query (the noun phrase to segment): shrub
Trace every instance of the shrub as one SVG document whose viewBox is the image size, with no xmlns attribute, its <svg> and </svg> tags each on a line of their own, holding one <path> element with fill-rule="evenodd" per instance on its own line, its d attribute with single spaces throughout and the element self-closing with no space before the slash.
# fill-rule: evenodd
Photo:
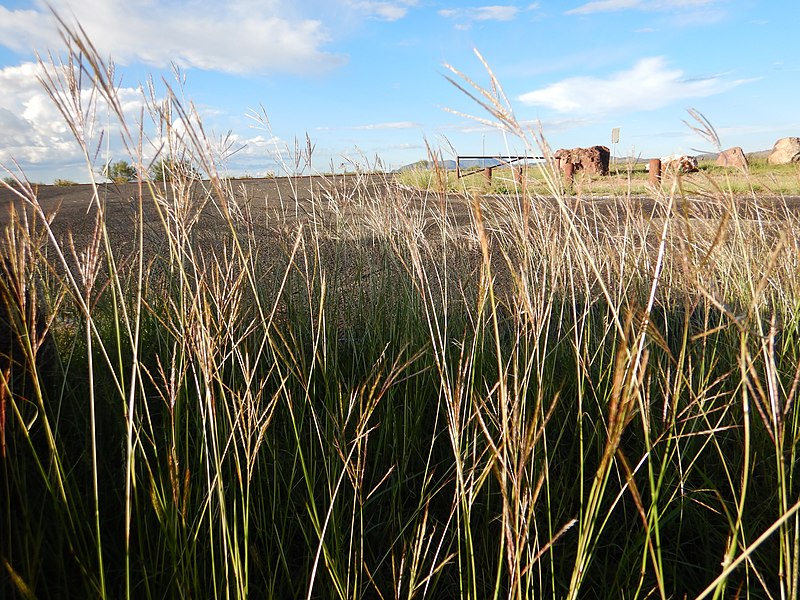
<svg viewBox="0 0 800 600">
<path fill-rule="evenodd" d="M 138 175 L 136 168 L 126 161 L 121 160 L 114 162 L 109 162 L 103 170 L 103 176 L 115 183 L 125 183 L 130 182 L 136 179 Z"/>
<path fill-rule="evenodd" d="M 200 175 L 199 170 L 195 167 L 186 159 L 177 160 L 168 158 L 164 158 L 157 161 L 152 164 L 149 169 L 150 176 L 154 181 L 159 182 L 171 181 L 178 178 L 199 179 Z"/>
</svg>

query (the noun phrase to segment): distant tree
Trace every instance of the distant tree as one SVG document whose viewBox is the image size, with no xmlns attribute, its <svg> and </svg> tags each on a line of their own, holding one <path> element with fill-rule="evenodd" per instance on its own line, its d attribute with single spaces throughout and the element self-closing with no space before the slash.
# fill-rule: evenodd
<svg viewBox="0 0 800 600">
<path fill-rule="evenodd" d="M 103 170 L 103 176 L 115 183 L 126 183 L 137 179 L 138 174 L 136 168 L 126 161 L 122 160 L 114 162 L 109 162 Z"/>
<path fill-rule="evenodd" d="M 199 179 L 200 173 L 188 160 L 176 160 L 165 158 L 157 161 L 152 164 L 149 169 L 152 179 L 157 182 L 163 182 L 181 178 L 192 179 Z"/>
<path fill-rule="evenodd" d="M 28 180 L 26 177 L 22 176 L 18 179 L 14 177 L 8 176 L 3 178 L 3 185 L 10 187 L 21 187 L 26 189 L 30 188 L 34 189 L 43 184 L 33 181 Z M 65 180 L 59 180 L 63 182 L 67 180 Z"/>
<path fill-rule="evenodd" d="M 53 185 L 63 187 L 77 185 L 77 182 L 71 180 L 58 178 L 59 179 L 55 179 Z"/>
</svg>

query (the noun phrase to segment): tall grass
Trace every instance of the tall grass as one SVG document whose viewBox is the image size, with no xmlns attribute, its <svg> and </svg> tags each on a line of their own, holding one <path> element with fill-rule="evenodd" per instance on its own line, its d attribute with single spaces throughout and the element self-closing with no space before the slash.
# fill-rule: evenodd
<svg viewBox="0 0 800 600">
<path fill-rule="evenodd" d="M 419 192 L 364 174 L 322 183 L 309 207 L 286 197 L 271 205 L 241 196 L 224 177 L 196 113 L 176 89 L 147 101 L 161 141 L 158 158 L 198 167 L 210 177 L 199 181 L 191 168 L 158 182 L 143 181 L 135 200 L 135 231 L 117 235 L 100 184 L 93 184 L 91 236 L 66 236 L 44 210 L 35 189 L 20 181 L 11 186 L 18 199 L 4 232 L 0 438 L 3 594 L 14 597 L 274 597 L 323 598 L 504 597 L 797 597 L 800 529 L 796 456 L 800 431 L 795 403 L 800 375 L 798 339 L 797 216 L 780 199 L 738 198 L 721 181 L 710 180 L 702 198 L 686 191 L 680 178 L 640 204 L 626 192 L 603 198 L 567 194 L 549 160 L 541 169 L 547 193 L 523 190 L 500 197 L 457 196 L 435 189 Z M 113 74 L 81 32 L 64 27 L 73 52 L 43 81 L 92 165 L 94 103 L 103 100 L 117 117 L 133 163 L 147 173 L 145 130 L 129 130 L 114 91 Z M 487 92 L 454 71 L 454 81 L 482 102 L 494 121 L 549 157 L 543 138 L 518 126 L 496 82 Z M 310 162 L 311 145 L 297 161 Z"/>
</svg>

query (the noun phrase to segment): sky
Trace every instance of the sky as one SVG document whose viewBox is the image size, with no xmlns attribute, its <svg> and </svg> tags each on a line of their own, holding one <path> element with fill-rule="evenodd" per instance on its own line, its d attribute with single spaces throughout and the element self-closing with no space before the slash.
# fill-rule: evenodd
<svg viewBox="0 0 800 600">
<path fill-rule="evenodd" d="M 798 0 L 518 0 L 91 0 L 0 0 L 0 165 L 44 184 L 59 178 L 83 182 L 110 160 L 130 160 L 113 116 L 102 101 L 90 111 L 90 81 L 85 76 L 81 96 L 90 124 L 84 133 L 88 158 L 40 81 L 43 63 L 64 61 L 67 53 L 54 12 L 71 28 L 78 23 L 105 62 L 114 65 L 114 82 L 130 130 L 144 129 L 143 156 L 153 160 L 164 138 L 148 120 L 148 106 L 165 98 L 169 86 L 184 107 L 193 107 L 226 175 L 260 176 L 294 171 L 325 172 L 377 167 L 392 169 L 426 158 L 431 151 L 446 159 L 461 155 L 537 154 L 536 137 L 541 132 L 552 149 L 606 145 L 619 157 L 647 157 L 716 151 L 711 142 L 693 130 L 690 110 L 699 111 L 714 127 L 723 149 L 739 145 L 747 152 L 770 149 L 778 138 L 800 135 L 800 61 L 796 57 L 796 27 L 800 19 Z M 527 142 L 484 122 L 490 115 L 449 81 L 448 64 L 485 89 L 491 89 L 491 80 L 476 50 L 490 68 L 527 136 Z M 311 165 L 295 157 L 312 146 Z M 619 128 L 619 143 L 612 144 L 613 128 Z"/>
</svg>

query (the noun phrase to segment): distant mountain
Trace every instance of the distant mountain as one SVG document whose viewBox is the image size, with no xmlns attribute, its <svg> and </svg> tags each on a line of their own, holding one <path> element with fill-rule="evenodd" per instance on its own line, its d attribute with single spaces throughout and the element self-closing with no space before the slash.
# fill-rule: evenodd
<svg viewBox="0 0 800 600">
<path fill-rule="evenodd" d="M 500 161 L 495 159 L 461 159 L 459 168 L 464 169 L 491 167 L 495 167 L 504 164 Z M 429 160 L 422 160 L 400 167 L 394 172 L 400 172 L 417 169 L 424 170 L 429 170 L 434 168 L 434 162 Z M 456 170 L 456 160 L 449 160 L 436 161 L 436 165 L 440 168 L 447 170 Z"/>
<path fill-rule="evenodd" d="M 760 151 L 748 152 L 744 153 L 748 160 L 752 160 L 763 159 L 767 158 L 772 152 L 772 150 L 762 150 Z M 719 153 L 704 153 L 695 155 L 698 161 L 716 161 L 719 156 Z"/>
<path fill-rule="evenodd" d="M 771 148 L 770 150 L 765 150 L 753 152 L 745 153 L 748 159 L 767 159 L 772 152 Z"/>
</svg>

